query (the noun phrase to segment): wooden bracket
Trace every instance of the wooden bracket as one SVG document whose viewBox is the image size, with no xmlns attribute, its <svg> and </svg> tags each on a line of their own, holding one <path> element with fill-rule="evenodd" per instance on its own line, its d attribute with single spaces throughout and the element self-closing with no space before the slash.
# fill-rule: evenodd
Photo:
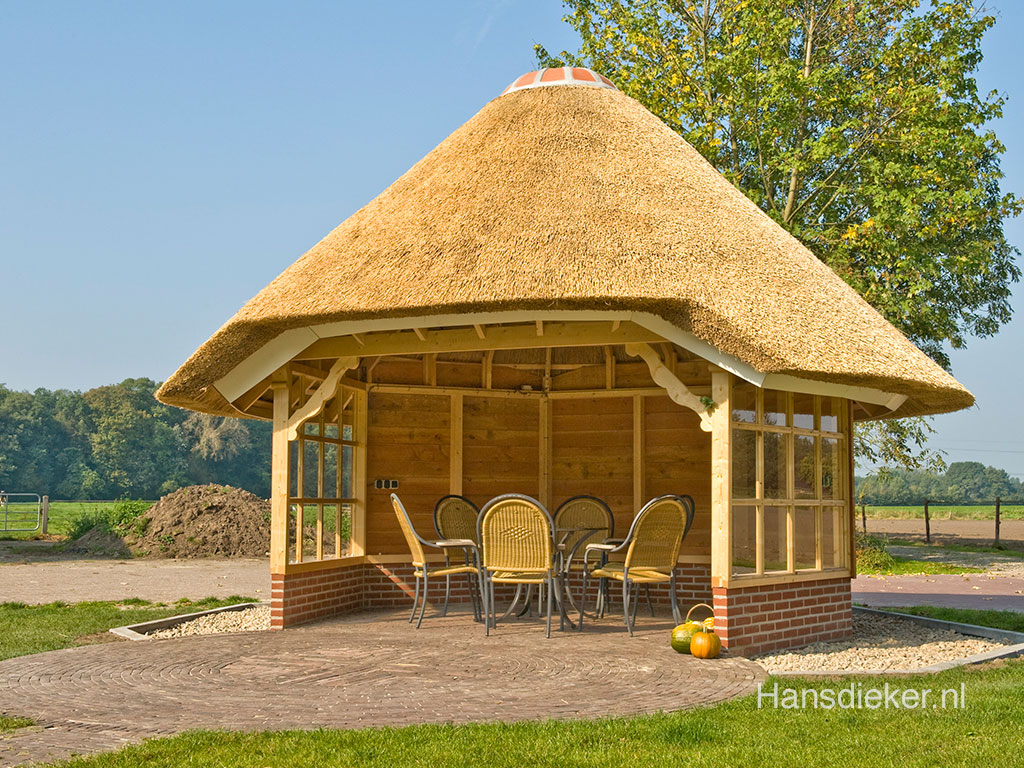
<svg viewBox="0 0 1024 768">
<path fill-rule="evenodd" d="M 657 352 L 648 343 L 626 343 L 625 348 L 626 353 L 635 357 L 641 357 L 649 367 L 653 379 L 656 384 L 665 390 L 672 401 L 678 404 L 691 409 L 699 415 L 701 420 L 700 427 L 702 431 L 709 432 L 713 429 L 708 407 L 700 398 L 689 391 L 683 382 L 678 379 L 674 373 L 665 366 Z"/>
<path fill-rule="evenodd" d="M 306 403 L 301 407 L 288 419 L 287 432 L 287 441 L 294 441 L 298 435 L 298 431 L 304 422 L 319 413 L 330 398 L 334 395 L 340 380 L 348 370 L 356 369 L 359 364 L 359 357 L 352 356 L 338 359 L 331 368 L 326 377 Z"/>
</svg>

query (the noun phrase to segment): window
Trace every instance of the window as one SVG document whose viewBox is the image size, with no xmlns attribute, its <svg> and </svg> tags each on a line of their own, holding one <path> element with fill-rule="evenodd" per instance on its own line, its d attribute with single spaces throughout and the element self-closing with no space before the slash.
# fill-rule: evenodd
<svg viewBox="0 0 1024 768">
<path fill-rule="evenodd" d="M 732 574 L 739 576 L 758 576 L 848 568 L 849 563 L 848 464 L 849 437 L 846 432 L 847 401 L 837 398 L 760 389 L 749 383 L 737 381 L 733 383 L 731 453 L 732 501 Z"/>
</svg>

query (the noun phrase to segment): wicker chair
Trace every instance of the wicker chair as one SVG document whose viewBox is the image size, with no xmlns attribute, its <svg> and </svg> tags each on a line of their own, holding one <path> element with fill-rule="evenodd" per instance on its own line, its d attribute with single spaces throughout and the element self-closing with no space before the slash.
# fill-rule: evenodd
<svg viewBox="0 0 1024 768">
<path fill-rule="evenodd" d="M 477 524 L 479 513 L 478 508 L 469 500 L 463 496 L 454 494 L 442 497 L 435 506 L 433 515 L 435 530 L 441 540 L 471 540 L 479 547 Z M 465 565 L 470 565 L 470 551 L 464 548 L 445 548 L 446 565 L 452 566 L 453 556 L 458 560 L 463 560 Z M 466 573 L 470 586 L 470 593 L 475 619 L 480 621 L 482 612 L 479 606 L 478 593 L 473 584 L 473 575 Z M 442 616 L 446 616 L 449 604 L 450 595 L 451 575 L 446 575 L 445 594 Z"/>
<path fill-rule="evenodd" d="M 677 623 L 682 623 L 676 599 L 675 574 L 681 544 L 693 523 L 695 506 L 691 497 L 668 495 L 656 498 L 647 503 L 634 520 L 626 538 L 621 544 L 588 544 L 584 558 L 583 597 L 580 602 L 580 617 L 578 629 L 582 630 L 588 572 L 587 565 L 591 553 L 601 557 L 601 562 L 588 575 L 600 578 L 602 592 L 609 579 L 622 582 L 624 620 L 632 637 L 638 598 L 633 602 L 631 619 L 630 594 L 634 585 L 657 583 L 669 583 L 673 615 Z M 608 555 L 623 552 L 625 557 L 621 564 L 608 560 Z"/>
<path fill-rule="evenodd" d="M 409 621 L 413 621 L 419 607 L 419 616 L 416 625 L 419 629 L 425 612 L 428 594 L 429 578 L 443 576 L 448 577 L 459 574 L 476 574 L 479 580 L 479 551 L 474 541 L 469 539 L 429 541 L 422 538 L 415 530 L 407 512 L 397 495 L 391 493 L 391 499 L 398 521 L 411 553 L 416 581 L 416 591 L 413 608 Z M 424 546 L 445 551 L 452 549 L 460 549 L 466 552 L 466 564 L 452 566 L 448 564 L 440 568 L 428 569 L 424 550 Z M 421 582 L 422 584 L 422 601 L 421 597 Z"/>
<path fill-rule="evenodd" d="M 565 500 L 556 510 L 554 517 L 556 537 L 560 536 L 560 531 L 568 531 L 572 529 L 596 529 L 593 533 L 582 530 L 566 533 L 558 539 L 565 557 L 562 567 L 563 576 L 567 577 L 573 566 L 573 557 L 587 541 L 604 542 L 614 534 L 614 518 L 608 505 L 599 498 L 588 495 L 578 495 Z M 566 594 L 574 609 L 577 607 L 567 589 Z"/>
<path fill-rule="evenodd" d="M 485 635 L 496 622 L 494 603 L 494 584 L 542 585 L 547 587 L 547 614 L 546 637 L 550 637 L 552 604 L 558 576 L 554 566 L 553 523 L 549 514 L 539 502 L 525 495 L 509 494 L 497 497 L 486 504 L 480 514 L 479 525 L 482 558 L 481 577 L 483 582 Z"/>
</svg>

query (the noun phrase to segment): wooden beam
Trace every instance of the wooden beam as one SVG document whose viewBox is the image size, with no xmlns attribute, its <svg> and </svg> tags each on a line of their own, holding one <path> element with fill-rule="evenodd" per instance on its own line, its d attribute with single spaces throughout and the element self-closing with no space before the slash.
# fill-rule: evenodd
<svg viewBox="0 0 1024 768">
<path fill-rule="evenodd" d="M 539 490 L 538 499 L 545 508 L 550 508 L 552 491 L 552 411 L 550 398 L 544 397 L 539 400 Z"/>
<path fill-rule="evenodd" d="M 298 362 L 293 362 L 288 365 L 291 373 L 320 381 L 324 380 L 330 372 L 316 366 Z"/>
<path fill-rule="evenodd" d="M 422 341 L 426 341 L 426 335 L 423 329 L 417 328 L 413 328 L 415 335 Z"/>
<path fill-rule="evenodd" d="M 612 323 L 612 331 L 613 333 L 617 331 L 621 324 L 621 320 L 613 320 Z"/>
<path fill-rule="evenodd" d="M 605 369 L 606 389 L 615 389 L 615 357 L 611 346 L 607 345 L 604 347 L 605 357 Z"/>
<path fill-rule="evenodd" d="M 712 431 L 712 421 L 705 405 L 701 399 L 688 390 L 686 386 L 663 363 L 657 353 L 648 343 L 627 343 L 625 349 L 627 354 L 640 357 L 647 363 L 654 381 L 665 390 L 671 399 L 678 404 L 691 409 L 699 415 L 701 422 L 700 426 L 703 431 Z"/>
<path fill-rule="evenodd" d="M 642 395 L 633 395 L 633 511 L 634 515 L 639 512 L 645 501 L 645 463 L 644 458 L 645 454 L 644 431 L 644 399 Z"/>
<path fill-rule="evenodd" d="M 536 334 L 539 338 L 544 335 L 544 322 L 541 320 L 536 320 Z"/>
<path fill-rule="evenodd" d="M 485 389 L 491 389 L 493 380 L 493 364 L 494 350 L 488 350 L 484 355 L 482 361 L 482 375 L 481 386 Z"/>
<path fill-rule="evenodd" d="M 261 398 L 271 386 L 271 381 L 272 377 L 267 377 L 252 388 L 231 404 L 240 411 L 245 412 Z"/>
<path fill-rule="evenodd" d="M 368 417 L 368 399 L 367 392 L 363 390 L 356 390 L 353 405 L 353 436 L 359 444 L 353 448 L 352 485 L 351 492 L 356 501 L 353 505 L 351 521 L 350 555 L 364 555 L 366 551 L 366 528 L 368 492 L 367 485 Z"/>
<path fill-rule="evenodd" d="M 712 397 L 717 405 L 711 415 L 712 424 L 711 437 L 712 442 L 711 491 L 711 534 L 712 586 L 728 587 L 731 575 L 732 546 L 731 535 L 731 463 L 730 386 L 731 374 L 722 371 L 712 373 Z"/>
<path fill-rule="evenodd" d="M 359 357 L 345 357 L 337 360 L 330 370 L 327 376 L 307 402 L 289 418 L 288 429 L 288 440 L 295 440 L 302 423 L 319 413 L 329 399 L 334 396 L 341 378 L 349 370 L 357 368 L 359 364 Z"/>
<path fill-rule="evenodd" d="M 287 563 L 288 538 L 289 456 L 288 426 L 289 408 L 289 387 L 284 377 L 279 372 L 272 383 L 273 395 L 273 417 L 271 475 L 271 522 L 270 561 L 271 573 L 283 574 Z"/>
<path fill-rule="evenodd" d="M 436 386 L 437 382 L 437 358 L 436 354 L 427 354 L 423 356 L 424 374 L 424 383 L 429 386 Z"/>
<path fill-rule="evenodd" d="M 356 333 L 349 334 L 360 346 L 364 346 L 365 344 L 361 335 Z"/>
<path fill-rule="evenodd" d="M 474 324 L 473 327 L 477 335 L 481 340 L 486 339 L 485 326 L 478 324 Z"/>
<path fill-rule="evenodd" d="M 450 396 L 450 449 L 449 494 L 463 495 L 463 396 L 460 392 Z"/>
<path fill-rule="evenodd" d="M 365 334 L 362 348 L 349 336 L 335 337 L 320 339 L 295 356 L 295 360 L 329 359 L 350 356 L 368 357 L 382 355 L 441 353 L 469 351 L 538 348 L 535 324 L 526 325 L 506 326 L 493 326 L 487 329 L 486 339 L 481 339 L 473 327 L 434 330 L 422 339 L 413 331 L 393 331 Z M 607 323 L 575 322 L 546 322 L 544 329 L 543 345 L 550 347 L 581 346 L 601 346 L 606 344 L 643 343 L 656 343 L 662 340 L 660 336 L 633 323 L 623 323 L 616 331 L 611 331 Z"/>
</svg>

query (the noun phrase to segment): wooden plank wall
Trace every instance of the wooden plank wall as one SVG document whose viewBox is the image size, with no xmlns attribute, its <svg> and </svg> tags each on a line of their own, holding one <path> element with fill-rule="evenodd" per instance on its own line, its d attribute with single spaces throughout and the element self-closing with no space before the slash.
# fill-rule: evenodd
<svg viewBox="0 0 1024 768">
<path fill-rule="evenodd" d="M 367 504 L 367 554 L 408 554 L 409 550 L 398 526 L 390 501 L 390 493 L 396 492 L 402 500 L 418 532 L 427 539 L 434 535 L 432 512 L 437 499 L 449 492 L 449 438 L 450 402 L 447 396 L 390 394 L 371 392 L 368 399 Z M 399 488 L 394 491 L 375 488 L 376 479 L 399 480 Z"/>
<path fill-rule="evenodd" d="M 683 545 L 682 554 L 708 556 L 710 552 L 711 512 L 711 434 L 700 430 L 697 414 L 672 402 L 668 397 L 644 397 L 645 454 L 645 500 L 664 494 L 688 494 L 694 498 L 696 511 L 694 524 Z"/>
<path fill-rule="evenodd" d="M 493 497 L 505 493 L 521 493 L 536 497 L 539 493 L 540 464 L 539 459 L 539 435 L 540 413 L 539 401 L 535 398 L 475 397 L 464 397 L 463 426 L 463 493 L 480 508 Z"/>
<path fill-rule="evenodd" d="M 586 494 L 597 496 L 607 502 L 615 517 L 615 534 L 624 536 L 635 513 L 633 509 L 632 445 L 633 437 L 633 397 L 590 399 L 552 399 L 552 515 L 560 503 L 572 496 Z"/>
</svg>

